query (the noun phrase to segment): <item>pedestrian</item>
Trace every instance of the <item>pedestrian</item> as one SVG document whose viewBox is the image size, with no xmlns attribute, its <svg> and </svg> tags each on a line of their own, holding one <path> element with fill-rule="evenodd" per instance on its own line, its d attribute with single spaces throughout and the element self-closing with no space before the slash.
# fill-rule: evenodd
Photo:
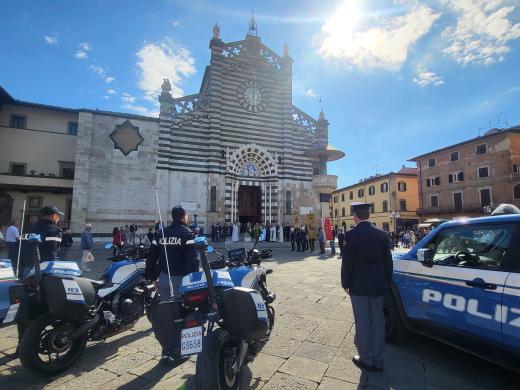
<svg viewBox="0 0 520 390">
<path fill-rule="evenodd" d="M 18 252 L 19 238 L 20 234 L 19 232 L 20 220 L 12 220 L 9 225 L 6 231 L 5 237 L 5 241 L 7 246 L 8 252 L 8 257 L 11 261 L 13 272 L 15 272 L 17 268 Z"/>
<path fill-rule="evenodd" d="M 310 226 L 308 232 L 308 239 L 310 250 L 310 252 L 314 252 L 315 246 L 316 235 L 316 231 L 314 227 L 312 226 Z"/>
<path fill-rule="evenodd" d="M 346 244 L 343 256 L 341 272 L 341 280 L 342 286 L 350 297 L 355 321 L 355 344 L 359 354 L 352 358 L 354 364 L 363 370 L 383 372 L 385 333 L 384 298 L 391 283 L 393 267 L 391 253 L 386 234 L 372 225 L 369 221 L 371 204 L 353 203 L 351 207 L 354 215 L 355 228 L 346 233 L 345 238 Z"/>
<path fill-rule="evenodd" d="M 344 241 L 344 233 L 343 229 L 340 229 L 337 236 L 338 240 L 338 248 L 339 246 L 340 253 L 339 257 L 342 257 L 343 253 Z"/>
<path fill-rule="evenodd" d="M 309 249 L 308 236 L 308 231 L 307 226 L 302 226 L 301 231 L 302 250 L 302 252 L 304 252 Z"/>
<path fill-rule="evenodd" d="M 113 228 L 112 238 L 113 237 L 112 243 L 113 245 L 113 256 L 116 256 L 118 249 L 119 251 L 122 247 L 122 242 L 123 244 L 121 232 L 117 226 Z"/>
<path fill-rule="evenodd" d="M 214 223 L 212 223 L 211 226 L 211 241 L 214 242 L 216 241 L 216 227 Z"/>
<path fill-rule="evenodd" d="M 71 231 L 68 229 L 63 232 L 60 247 L 60 257 L 62 260 L 66 260 L 67 255 L 70 248 L 73 244 L 73 239 Z"/>
<path fill-rule="evenodd" d="M 333 257 L 336 253 L 335 247 L 336 231 L 335 227 L 332 227 L 331 232 L 332 240 L 331 238 L 330 244 L 331 250 L 331 254 Z"/>
<path fill-rule="evenodd" d="M 179 296 L 179 289 L 183 276 L 199 271 L 199 262 L 197 252 L 194 244 L 195 234 L 188 226 L 189 214 L 181 205 L 172 208 L 172 224 L 164 228 L 158 237 L 158 241 L 153 243 L 146 261 L 146 278 L 150 281 L 156 281 L 159 277 L 159 291 L 160 301 L 170 303 L 162 305 L 157 305 L 152 317 L 152 326 L 156 337 L 162 347 L 161 363 L 172 367 L 181 359 L 180 350 L 180 336 L 184 323 L 176 321 L 180 317 L 174 298 Z"/>
<path fill-rule="evenodd" d="M 294 227 L 291 226 L 289 232 L 289 237 L 291 244 L 291 251 L 295 251 L 295 231 Z"/>
<path fill-rule="evenodd" d="M 153 232 L 153 230 L 151 227 L 148 229 L 147 238 L 148 240 L 150 244 L 151 244 L 155 236 Z"/>
<path fill-rule="evenodd" d="M 301 236 L 301 229 L 297 227 L 296 226 L 294 233 L 296 243 L 297 247 L 296 251 L 301 252 L 302 241 Z"/>
<path fill-rule="evenodd" d="M 94 257 L 91 251 L 93 248 L 93 237 L 91 232 L 92 228 L 91 224 L 87 223 L 84 230 L 81 235 L 81 243 L 82 255 L 81 262 L 80 266 L 83 272 L 88 272 L 92 271 L 88 268 L 87 263 L 93 261 Z"/>
<path fill-rule="evenodd" d="M 318 230 L 317 238 L 319 243 L 320 250 L 320 254 L 325 254 L 325 238 L 324 233 L 321 227 Z"/>
<path fill-rule="evenodd" d="M 130 230 L 129 225 L 125 225 L 124 230 L 123 239 L 123 243 L 125 243 L 129 242 L 131 237 L 130 236 Z"/>
</svg>

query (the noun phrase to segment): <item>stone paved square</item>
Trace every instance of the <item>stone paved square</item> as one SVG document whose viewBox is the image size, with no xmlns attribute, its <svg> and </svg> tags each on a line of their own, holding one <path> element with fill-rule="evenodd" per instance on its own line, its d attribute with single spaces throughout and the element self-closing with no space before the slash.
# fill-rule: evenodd
<svg viewBox="0 0 520 390">
<path fill-rule="evenodd" d="M 268 278 L 268 286 L 277 293 L 275 329 L 270 341 L 255 360 L 245 368 L 241 389 L 320 389 L 324 390 L 377 389 L 490 389 L 497 390 L 518 388 L 520 383 L 518 375 L 470 355 L 424 337 L 412 334 L 402 345 L 386 344 L 385 373 L 362 373 L 350 360 L 356 352 L 353 342 L 355 333 L 350 302 L 339 285 L 340 260 L 336 257 L 311 255 L 291 252 L 286 245 L 275 247 L 273 258 L 263 262 L 264 266 L 275 270 Z M 159 365 L 160 346 L 154 338 L 148 321 L 144 317 L 131 329 L 104 342 L 90 343 L 75 367 L 53 378 L 45 379 L 32 376 L 25 372 L 15 354 L 17 340 L 16 329 L 11 326 L 0 330 L 0 389 L 90 389 L 95 387 L 105 389 L 195 389 L 195 357 L 172 370 Z M 102 259 L 105 254 L 99 253 L 88 277 L 98 277 L 106 265 Z"/>
</svg>

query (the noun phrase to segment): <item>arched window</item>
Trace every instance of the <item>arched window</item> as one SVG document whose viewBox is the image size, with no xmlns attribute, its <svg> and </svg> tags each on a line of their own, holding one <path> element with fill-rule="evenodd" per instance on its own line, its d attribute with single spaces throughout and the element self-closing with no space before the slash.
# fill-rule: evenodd
<svg viewBox="0 0 520 390">
<path fill-rule="evenodd" d="M 358 197 L 361 198 L 364 196 L 364 188 L 363 190 L 362 188 L 358 190 Z"/>
<path fill-rule="evenodd" d="M 350 191 L 349 198 L 351 200 L 353 200 L 353 191 Z"/>
<path fill-rule="evenodd" d="M 384 193 L 388 192 L 388 184 L 389 183 L 385 182 L 381 184 L 380 189 L 381 187 L 381 192 Z"/>
<path fill-rule="evenodd" d="M 388 212 L 388 201 L 384 200 L 382 203 L 382 206 L 383 212 Z"/>
<path fill-rule="evenodd" d="M 342 211 L 342 217 L 345 217 L 345 209 L 343 206 Z"/>
<path fill-rule="evenodd" d="M 375 195 L 376 189 L 375 191 L 375 186 L 370 186 L 369 189 L 369 195 Z"/>
<path fill-rule="evenodd" d="M 520 199 L 520 184 L 516 184 L 513 189 L 514 200 L 515 199 Z"/>
</svg>

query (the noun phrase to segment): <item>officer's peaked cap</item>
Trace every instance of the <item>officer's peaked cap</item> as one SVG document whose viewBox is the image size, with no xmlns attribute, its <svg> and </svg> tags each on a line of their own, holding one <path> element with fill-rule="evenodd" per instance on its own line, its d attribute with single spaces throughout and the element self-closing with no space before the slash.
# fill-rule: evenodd
<svg viewBox="0 0 520 390">
<path fill-rule="evenodd" d="M 40 214 L 43 216 L 46 216 L 55 214 L 64 215 L 64 213 L 60 211 L 59 210 L 58 208 L 53 205 L 49 205 L 44 207 L 40 210 Z"/>
<path fill-rule="evenodd" d="M 358 202 L 353 202 L 351 203 L 351 207 L 354 211 L 357 210 L 367 210 L 371 208 L 371 205 L 366 203 Z"/>
<path fill-rule="evenodd" d="M 184 217 L 188 213 L 185 208 L 179 205 L 174 207 L 173 207 L 171 212 L 173 221 L 174 220 L 178 220 Z"/>
</svg>

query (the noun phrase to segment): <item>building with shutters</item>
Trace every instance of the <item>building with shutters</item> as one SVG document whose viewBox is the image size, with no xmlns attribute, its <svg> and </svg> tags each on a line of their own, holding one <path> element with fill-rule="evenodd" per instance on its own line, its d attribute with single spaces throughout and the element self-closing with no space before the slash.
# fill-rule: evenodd
<svg viewBox="0 0 520 390">
<path fill-rule="evenodd" d="M 419 205 L 418 214 L 423 220 L 434 217 L 446 218 L 482 216 L 488 214 L 497 206 L 502 203 L 510 203 L 520 207 L 520 126 L 504 129 L 493 129 L 481 136 L 415 157 L 411 160 L 417 162 L 419 178 Z"/>
<path fill-rule="evenodd" d="M 337 190 L 333 192 L 331 201 L 332 209 L 332 218 L 334 225 L 341 229 L 348 229 L 355 224 L 351 206 L 352 202 L 359 202 L 371 204 L 371 212 L 370 221 L 376 226 L 389 232 L 396 232 L 404 228 L 411 228 L 419 222 L 416 212 L 418 207 L 418 180 L 416 168 L 403 167 L 397 172 L 392 172 L 382 175 L 377 175 L 361 180 L 357 183 Z"/>
</svg>

